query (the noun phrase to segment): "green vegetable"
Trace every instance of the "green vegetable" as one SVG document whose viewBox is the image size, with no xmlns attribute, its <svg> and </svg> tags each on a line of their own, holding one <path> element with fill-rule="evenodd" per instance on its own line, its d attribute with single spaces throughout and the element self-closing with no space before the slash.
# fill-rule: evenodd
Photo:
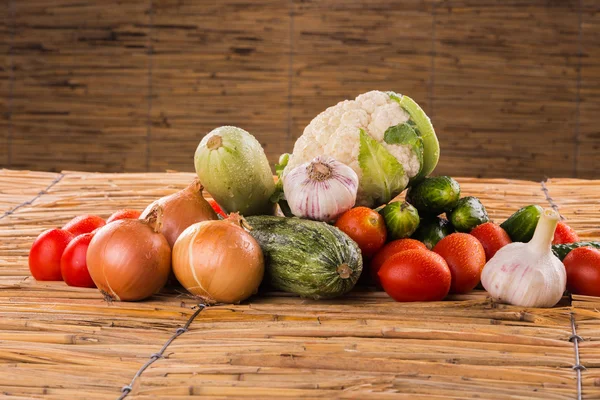
<svg viewBox="0 0 600 400">
<path fill-rule="evenodd" d="M 328 298 L 339 296 L 351 290 L 359 278 L 362 270 L 362 257 L 358 245 L 340 230 L 323 222 L 270 216 L 256 216 L 246 218 L 252 229 L 249 233 L 260 243 L 265 259 L 266 279 L 274 288 L 313 299 Z"/>
<path fill-rule="evenodd" d="M 287 165 L 289 161 L 290 153 L 285 153 L 281 155 L 277 164 L 275 164 L 275 170 L 278 180 L 275 186 L 275 190 L 270 200 L 274 203 L 278 204 L 283 214 L 287 217 L 293 217 L 293 214 L 285 197 L 283 186 L 283 181 L 282 177 L 284 170 Z"/>
<path fill-rule="evenodd" d="M 384 134 L 384 140 L 387 144 L 402 145 L 407 145 L 411 147 L 412 151 L 416 154 L 420 164 L 419 173 L 423 167 L 423 161 L 424 147 L 422 138 L 418 135 L 409 121 L 388 128 Z M 417 175 L 414 179 L 418 176 L 418 172 Z"/>
<path fill-rule="evenodd" d="M 412 238 L 422 242 L 431 250 L 439 241 L 453 232 L 453 229 L 450 223 L 446 218 L 434 217 L 423 220 L 423 218 L 418 228 L 412 236 Z"/>
<path fill-rule="evenodd" d="M 384 146 L 360 129 L 360 146 L 358 158 L 359 165 L 363 173 L 360 183 L 362 191 L 373 194 L 373 203 L 377 205 L 388 202 L 404 190 L 408 183 L 408 178 L 403 167 L 396 158 L 387 151 Z"/>
<path fill-rule="evenodd" d="M 409 97 L 392 92 L 388 92 L 390 98 L 399 103 L 400 107 L 409 114 L 410 118 L 409 122 L 415 131 L 423 141 L 424 152 L 423 157 L 423 163 L 420 173 L 413 179 L 418 180 L 423 178 L 430 174 L 436 167 L 439 159 L 440 153 L 439 143 L 432 124 L 429 118 L 417 103 Z"/>
<path fill-rule="evenodd" d="M 561 244 L 553 245 L 552 250 L 557 257 L 562 261 L 568 254 L 568 253 L 576 248 L 583 247 L 591 247 L 595 248 L 600 249 L 600 241 L 583 241 L 581 242 L 571 243 L 565 244 Z"/>
<path fill-rule="evenodd" d="M 456 231 L 461 232 L 469 232 L 474 228 L 479 225 L 489 221 L 489 218 L 486 209 L 477 197 L 468 196 L 460 199 L 457 204 L 451 212 L 449 216 L 449 219 Z"/>
<path fill-rule="evenodd" d="M 460 186 L 453 178 L 446 176 L 440 176 L 438 177 L 429 177 L 424 179 L 415 185 L 409 188 L 406 195 L 406 200 L 416 208 L 421 216 L 436 216 L 444 212 L 450 212 L 456 205 L 460 197 Z"/>
<path fill-rule="evenodd" d="M 240 128 L 229 126 L 224 126 L 215 129 L 205 136 L 200 143 L 195 154 L 195 168 L 198 176 L 206 189 L 220 205 L 229 213 L 238 212 L 245 216 L 261 214 L 273 214 L 275 206 L 270 200 L 275 188 L 273 177 L 268 161 L 260 144 L 252 135 Z"/>
<path fill-rule="evenodd" d="M 418 212 L 413 206 L 406 202 L 400 202 L 399 201 L 390 203 L 378 212 L 383 216 L 388 233 L 388 237 L 393 240 L 410 237 L 415 232 L 419 225 L 420 220 Z"/>
<path fill-rule="evenodd" d="M 504 222 L 500 225 L 508 234 L 513 242 L 529 242 L 533 236 L 539 219 L 543 211 L 542 207 L 538 205 L 530 205 L 520 209 L 512 215 Z"/>
</svg>

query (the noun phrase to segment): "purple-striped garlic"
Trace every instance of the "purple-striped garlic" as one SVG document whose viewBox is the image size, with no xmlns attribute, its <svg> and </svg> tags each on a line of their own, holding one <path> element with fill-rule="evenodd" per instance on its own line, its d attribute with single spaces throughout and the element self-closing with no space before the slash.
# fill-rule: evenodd
<svg viewBox="0 0 600 400">
<path fill-rule="evenodd" d="M 359 180 L 357 174 L 348 166 L 328 156 L 318 156 L 311 161 L 300 165 L 296 167 L 286 175 L 283 186 L 286 199 L 293 214 L 298 217 L 321 221 L 332 221 L 355 205 Z"/>
</svg>

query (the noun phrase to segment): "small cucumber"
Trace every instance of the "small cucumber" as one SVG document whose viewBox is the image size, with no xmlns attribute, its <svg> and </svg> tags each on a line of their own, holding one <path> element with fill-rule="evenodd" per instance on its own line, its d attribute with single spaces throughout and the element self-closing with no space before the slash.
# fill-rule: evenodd
<svg viewBox="0 0 600 400">
<path fill-rule="evenodd" d="M 529 242 L 533 236 L 538 222 L 543 210 L 539 205 L 530 205 L 520 209 L 512 215 L 504 222 L 500 225 L 508 234 L 513 242 Z"/>
<path fill-rule="evenodd" d="M 264 253 L 266 272 L 265 280 L 277 289 L 298 294 L 304 297 L 315 299 L 337 297 L 351 290 L 360 277 L 363 265 L 360 249 L 353 240 L 339 229 L 322 222 L 293 218 L 270 216 L 252 216 L 245 219 L 252 228 L 249 232 L 259 243 Z"/>
<path fill-rule="evenodd" d="M 424 179 L 415 185 L 409 188 L 406 195 L 406 200 L 416 208 L 421 216 L 436 216 L 444 212 L 450 212 L 456 205 L 460 197 L 460 187 L 457 181 L 450 177 L 446 176 L 441 176 L 437 177 L 429 177 Z"/>
<path fill-rule="evenodd" d="M 600 241 L 584 241 L 582 242 L 570 243 L 566 244 L 562 244 L 552 245 L 552 249 L 555 255 L 562 261 L 568 254 L 568 253 L 576 248 L 583 247 L 591 247 L 595 248 L 600 249 Z"/>
<path fill-rule="evenodd" d="M 431 250 L 443 238 L 453 233 L 453 229 L 450 223 L 447 219 L 436 217 L 424 220 L 422 220 L 418 228 L 412 236 L 412 238 L 422 242 Z"/>
<path fill-rule="evenodd" d="M 415 232 L 419 225 L 420 220 L 418 212 L 414 207 L 407 202 L 402 202 L 399 201 L 390 203 L 378 212 L 383 216 L 388 233 L 388 238 L 393 240 L 410 237 Z"/>
<path fill-rule="evenodd" d="M 461 232 L 469 232 L 474 228 L 479 225 L 489 221 L 489 217 L 485 208 L 479 199 L 476 197 L 468 196 L 470 197 L 465 197 L 459 200 L 456 206 L 449 215 L 449 219 L 456 231 Z"/>
</svg>

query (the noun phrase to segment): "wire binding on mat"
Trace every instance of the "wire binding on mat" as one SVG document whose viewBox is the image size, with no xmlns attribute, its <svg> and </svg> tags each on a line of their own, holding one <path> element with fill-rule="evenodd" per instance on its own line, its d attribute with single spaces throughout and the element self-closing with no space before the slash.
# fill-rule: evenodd
<svg viewBox="0 0 600 400">
<path fill-rule="evenodd" d="M 184 333 L 188 331 L 189 327 L 194 320 L 200 313 L 200 312 L 206 308 L 206 304 L 198 304 L 197 309 L 188 320 L 184 326 L 177 328 L 175 332 L 165 343 L 162 347 L 158 353 L 154 353 L 150 356 L 148 361 L 138 370 L 132 379 L 129 385 L 124 386 L 121 390 L 122 394 L 118 398 L 117 400 L 121 400 L 126 398 L 130 394 L 133 389 L 133 386 L 135 382 L 149 366 L 159 359 L 164 358 L 164 352 L 173 341 L 178 337 Z"/>
<path fill-rule="evenodd" d="M 17 210 L 25 206 L 30 205 L 42 196 L 47 193 L 51 188 L 62 180 L 65 175 L 64 173 L 60 173 L 58 177 L 53 180 L 46 188 L 42 190 L 34 197 L 28 201 L 22 203 L 7 211 L 0 216 L 0 220 L 12 214 Z"/>
<path fill-rule="evenodd" d="M 584 339 L 580 336 L 576 334 L 572 334 L 569 338 L 569 341 L 572 342 L 576 341 L 579 342 L 583 341 Z"/>
<path fill-rule="evenodd" d="M 549 191 L 546 185 L 546 180 L 540 182 L 542 192 L 544 192 L 545 197 L 548 202 L 553 210 L 555 210 L 559 215 L 562 221 L 565 218 L 560 214 L 558 205 L 554 202 L 554 199 L 550 196 Z"/>
<path fill-rule="evenodd" d="M 580 363 L 579 342 L 585 341 L 581 336 L 577 334 L 576 329 L 575 319 L 575 315 L 572 311 L 570 315 L 572 334 L 569 338 L 569 341 L 574 344 L 575 360 L 575 365 L 571 368 L 576 371 L 577 377 L 577 400 L 582 400 L 582 372 L 587 368 Z"/>
</svg>

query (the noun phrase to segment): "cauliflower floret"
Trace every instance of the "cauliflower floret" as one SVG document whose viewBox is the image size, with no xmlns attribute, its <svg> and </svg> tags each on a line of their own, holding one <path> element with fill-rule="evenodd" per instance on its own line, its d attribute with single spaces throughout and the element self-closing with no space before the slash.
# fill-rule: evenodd
<svg viewBox="0 0 600 400">
<path fill-rule="evenodd" d="M 360 150 L 360 129 L 385 147 L 391 155 L 395 157 L 402 166 L 408 178 L 412 178 L 418 174 L 422 165 L 419 157 L 410 145 L 398 144 L 389 144 L 384 142 L 384 133 L 390 127 L 409 121 L 410 115 L 387 93 L 379 91 L 371 91 L 360 95 L 354 100 L 346 100 L 328 108 L 312 120 L 296 143 L 288 164 L 284 172 L 284 176 L 295 167 L 309 161 L 320 155 L 327 155 L 351 167 L 361 179 L 363 175 L 358 158 Z M 370 204 L 370 193 L 364 193 L 364 188 L 360 187 L 358 194 L 357 204 Z"/>
</svg>

